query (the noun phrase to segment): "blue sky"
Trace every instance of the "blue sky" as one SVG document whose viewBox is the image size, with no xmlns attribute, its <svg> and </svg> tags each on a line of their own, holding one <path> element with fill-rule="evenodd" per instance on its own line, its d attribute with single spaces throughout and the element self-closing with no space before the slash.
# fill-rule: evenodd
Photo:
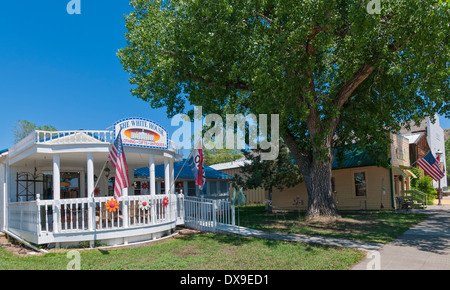
<svg viewBox="0 0 450 290">
<path fill-rule="evenodd" d="M 154 110 L 145 102 L 131 95 L 128 80 L 129 76 L 123 69 L 116 54 L 118 49 L 126 45 L 124 34 L 126 30 L 123 16 L 132 11 L 127 1 L 81 0 L 81 15 L 67 14 L 66 7 L 69 0 L 42 0 L 38 1 L 3 1 L 1 5 L 0 30 L 0 96 L 2 109 L 0 115 L 0 149 L 9 148 L 15 142 L 12 133 L 17 120 L 27 120 L 38 125 L 52 125 L 61 130 L 89 129 L 94 130 L 104 130 L 122 117 L 143 117 L 151 119 L 165 127 L 171 132 L 170 120 L 166 117 L 165 109 Z"/>
<path fill-rule="evenodd" d="M 105 129 L 121 118 L 130 117 L 142 117 L 151 119 L 165 127 L 172 133 L 176 128 L 170 126 L 170 120 L 166 117 L 165 109 L 154 110 L 146 103 L 130 94 L 129 76 L 123 69 L 116 54 L 117 50 L 127 45 L 124 37 L 125 29 L 124 14 L 131 12 L 128 0 L 81 0 L 81 15 L 71 15 L 67 13 L 66 6 L 69 0 L 38 0 L 34 1 L 2 1 L 0 21 L 0 105 L 2 109 L 0 115 L 0 150 L 13 146 L 14 140 L 12 132 L 17 120 L 27 120 L 38 125 L 52 125 L 61 130 L 87 129 L 96 130 Z M 450 120 L 441 118 L 442 128 L 450 128 Z"/>
</svg>

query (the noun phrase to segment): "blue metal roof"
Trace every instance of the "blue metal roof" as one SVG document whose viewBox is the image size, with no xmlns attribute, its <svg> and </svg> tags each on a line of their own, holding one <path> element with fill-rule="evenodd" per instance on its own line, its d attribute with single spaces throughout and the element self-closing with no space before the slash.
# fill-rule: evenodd
<svg viewBox="0 0 450 290">
<path fill-rule="evenodd" d="M 189 162 L 182 161 L 174 163 L 174 176 L 183 179 L 194 179 L 193 173 L 188 163 Z M 221 172 L 212 168 L 208 166 L 204 166 L 205 170 L 205 175 L 206 179 L 233 179 L 234 177 Z M 135 176 L 140 177 L 149 177 L 149 167 L 145 167 L 143 168 L 135 169 L 134 172 Z M 164 178 L 164 165 L 156 165 L 155 168 L 155 178 Z M 183 166 L 184 163 L 184 168 Z"/>
<path fill-rule="evenodd" d="M 368 166 L 372 166 L 376 165 L 376 162 L 369 156 L 369 152 L 367 150 L 363 150 L 359 149 L 355 146 L 354 148 L 344 151 L 344 161 L 343 159 L 340 163 L 336 155 L 336 154 L 333 162 L 332 169 L 341 169 L 359 167 Z"/>
<path fill-rule="evenodd" d="M 8 152 L 8 149 L 2 149 L 4 150 L 0 150 L 0 154 L 7 152 Z"/>
</svg>

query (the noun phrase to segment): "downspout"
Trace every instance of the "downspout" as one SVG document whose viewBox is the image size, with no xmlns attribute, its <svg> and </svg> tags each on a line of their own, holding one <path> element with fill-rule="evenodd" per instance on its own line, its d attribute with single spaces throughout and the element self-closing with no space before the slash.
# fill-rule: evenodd
<svg viewBox="0 0 450 290">
<path fill-rule="evenodd" d="M 389 173 L 390 171 L 390 177 L 391 193 L 391 197 L 392 207 L 395 211 L 396 208 L 395 207 L 395 193 L 394 188 L 393 171 L 391 166 Z"/>
<path fill-rule="evenodd" d="M 34 250 L 35 251 L 43 253 L 49 253 L 48 251 L 41 249 L 38 248 L 32 245 L 28 242 L 16 235 L 5 229 L 5 231 L 4 232 L 9 236 L 15 239 L 21 243 Z"/>
</svg>

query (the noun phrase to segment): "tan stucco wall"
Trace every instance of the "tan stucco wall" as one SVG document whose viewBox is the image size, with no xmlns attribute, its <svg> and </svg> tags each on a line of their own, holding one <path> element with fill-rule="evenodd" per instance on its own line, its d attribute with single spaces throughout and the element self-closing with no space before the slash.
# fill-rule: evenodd
<svg viewBox="0 0 450 290">
<path fill-rule="evenodd" d="M 390 177 L 390 170 L 374 166 L 369 167 L 351 168 L 347 169 L 333 170 L 332 175 L 335 179 L 335 199 L 339 210 L 380 210 L 383 203 L 384 209 L 392 209 L 392 201 Z M 286 188 L 282 191 L 275 189 L 273 193 L 273 199 L 272 204 L 275 210 L 298 210 L 294 202 L 298 199 L 300 210 L 306 210 L 308 202 L 307 193 L 305 183 L 303 183 L 291 188 Z M 367 195 L 363 197 L 358 197 L 355 195 L 354 176 L 354 172 L 366 172 L 366 177 Z"/>
</svg>

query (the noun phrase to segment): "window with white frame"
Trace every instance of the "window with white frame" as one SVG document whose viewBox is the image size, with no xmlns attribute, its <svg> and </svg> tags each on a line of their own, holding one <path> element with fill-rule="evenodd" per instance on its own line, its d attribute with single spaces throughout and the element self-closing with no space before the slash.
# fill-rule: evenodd
<svg viewBox="0 0 450 290">
<path fill-rule="evenodd" d="M 354 181 L 355 195 L 356 197 L 360 197 L 367 196 L 367 190 L 366 177 L 366 173 L 364 172 L 354 172 Z"/>
</svg>

